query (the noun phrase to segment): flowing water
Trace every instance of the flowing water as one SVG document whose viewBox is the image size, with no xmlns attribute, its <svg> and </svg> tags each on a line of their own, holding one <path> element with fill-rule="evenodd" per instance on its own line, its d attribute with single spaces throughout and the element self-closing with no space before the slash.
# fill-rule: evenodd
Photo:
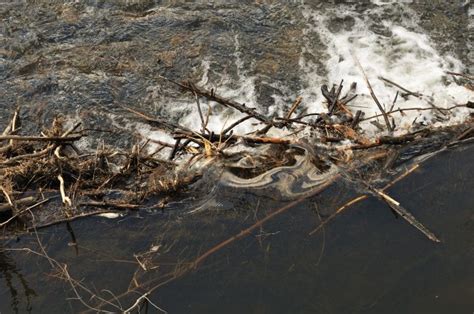
<svg viewBox="0 0 474 314">
<path fill-rule="evenodd" d="M 365 71 L 383 105 L 390 109 L 398 89 L 379 78 L 387 78 L 422 96 L 398 96 L 394 108 L 428 108 L 433 104 L 443 109 L 473 101 L 472 82 L 446 72 L 473 74 L 472 36 L 474 11 L 469 1 L 217 1 L 94 1 L 11 1 L 0 5 L 0 124 L 5 125 L 15 107 L 21 105 L 22 131 L 36 131 L 49 124 L 55 115 L 65 116 L 70 123 L 80 120 L 87 129 L 108 129 L 80 142 L 83 151 L 103 143 L 124 146 L 144 138 L 173 142 L 169 135 L 138 122 L 123 110 L 122 105 L 165 118 L 194 129 L 201 127 L 193 96 L 184 94 L 158 76 L 191 81 L 253 107 L 268 116 L 285 114 L 297 96 L 304 97 L 297 114 L 326 111 L 320 87 L 345 82 L 343 93 L 358 93 L 350 110 L 363 110 L 367 117 L 378 113 L 367 89 L 358 62 Z M 433 244 L 401 219 L 395 219 L 387 206 L 372 198 L 350 208 L 313 236 L 307 234 L 358 191 L 348 182 L 338 182 L 323 194 L 306 200 L 208 258 L 196 269 L 156 289 L 149 299 L 168 313 L 250 312 L 254 313 L 447 313 L 472 313 L 474 309 L 474 225 L 472 189 L 474 188 L 473 145 L 443 152 L 423 165 L 421 169 L 391 189 L 390 193 L 442 239 L 442 244 Z M 315 189 L 336 170 L 330 168 L 321 175 L 301 149 L 293 146 L 294 154 L 281 166 L 247 178 L 245 160 L 232 170 L 213 167 L 191 192 L 161 212 L 139 212 L 115 219 L 91 218 L 40 230 L 38 235 L 49 256 L 67 265 L 70 275 L 98 296 L 112 300 L 137 283 L 161 284 L 201 254 L 261 219 L 269 212 Z M 35 233 L 4 241 L 0 251 L 0 312 L 64 313 L 85 310 L 69 285 L 44 257 L 13 249 L 29 248 L 41 252 Z M 394 114 L 397 132 L 407 132 L 416 124 L 437 126 L 460 123 L 469 117 L 469 109 L 458 107 L 448 119 L 428 110 Z M 203 107 L 212 109 L 209 128 L 217 132 L 240 117 L 238 113 L 203 99 Z M 240 134 L 263 127 L 250 119 L 234 130 Z M 368 121 L 360 124 L 367 136 L 375 136 L 379 130 Z M 119 300 L 126 309 L 140 294 L 132 293 Z M 95 304 L 86 290 L 79 290 L 86 303 Z M 358 83 L 355 91 L 348 91 L 352 82 Z M 149 312 L 158 312 L 150 303 Z"/>
<path fill-rule="evenodd" d="M 6 119 L 17 104 L 24 108 L 24 116 L 40 128 L 57 114 L 63 114 L 71 120 L 81 120 L 86 127 L 136 131 L 143 136 L 171 141 L 167 135 L 131 120 L 121 106 L 135 107 L 147 113 L 166 117 L 194 129 L 201 127 L 193 96 L 186 95 L 161 79 L 160 75 L 177 80 L 191 80 L 222 95 L 243 102 L 269 116 L 286 112 L 298 95 L 304 98 L 298 112 L 321 112 L 326 110 L 320 90 L 323 84 L 333 85 L 345 80 L 344 95 L 352 82 L 357 82 L 357 96 L 350 110 L 363 110 L 369 117 L 378 111 L 370 96 L 355 58 L 360 61 L 379 99 L 387 109 L 392 105 L 397 89 L 377 78 L 382 76 L 424 96 L 420 99 L 415 97 L 398 97 L 394 108 L 429 107 L 431 102 L 443 108 L 473 100 L 473 93 L 462 79 L 447 75 L 447 71 L 470 73 L 474 72 L 472 50 L 473 9 L 468 1 L 354 1 L 293 1 L 289 3 L 240 1 L 219 2 L 131 1 L 103 1 L 67 2 L 62 3 L 35 1 L 29 6 L 18 0 L 3 5 L 0 12 L 2 19 L 0 90 L 4 95 L 0 100 L 2 122 Z M 393 114 L 399 131 L 407 131 L 414 119 L 423 124 L 442 123 L 429 111 L 408 111 L 404 114 Z M 217 132 L 240 116 L 236 112 L 211 102 L 212 111 L 208 128 Z M 447 123 L 461 122 L 467 115 L 467 110 L 457 110 Z M 97 138 L 116 144 L 128 138 L 123 134 L 111 140 L 109 135 L 98 134 Z M 252 119 L 235 130 L 240 133 L 252 130 L 258 127 Z M 367 122 L 362 125 L 368 133 L 375 132 L 373 125 Z"/>
</svg>

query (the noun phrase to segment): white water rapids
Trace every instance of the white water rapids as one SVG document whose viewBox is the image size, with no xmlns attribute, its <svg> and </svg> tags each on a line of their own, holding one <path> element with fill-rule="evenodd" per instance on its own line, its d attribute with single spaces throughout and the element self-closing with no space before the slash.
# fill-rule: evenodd
<svg viewBox="0 0 474 314">
<path fill-rule="evenodd" d="M 198 85 L 209 89 L 214 88 L 218 94 L 248 105 L 271 116 L 284 116 L 291 104 L 287 99 L 295 99 L 298 95 L 303 97 L 302 107 L 309 113 L 328 112 L 320 87 L 324 84 L 331 86 L 344 80 L 343 96 L 347 92 L 352 82 L 356 82 L 358 98 L 349 103 L 350 111 L 362 110 L 369 117 L 379 114 L 379 110 L 370 95 L 360 68 L 357 64 L 358 59 L 372 85 L 374 92 L 387 111 L 393 106 L 393 109 L 420 108 L 430 108 L 433 104 L 440 108 L 449 108 L 455 105 L 461 105 L 474 100 L 474 93 L 447 72 L 464 73 L 467 67 L 452 53 L 442 53 L 437 50 L 436 44 L 419 25 L 418 17 L 404 2 L 376 0 L 371 2 L 377 5 L 368 14 L 359 12 L 349 6 L 334 5 L 323 13 L 308 6 L 301 6 L 306 25 L 302 37 L 293 39 L 300 42 L 301 49 L 298 72 L 303 83 L 299 90 L 290 90 L 280 82 L 274 85 L 286 95 L 273 95 L 274 103 L 270 108 L 262 108 L 257 101 L 255 82 L 259 79 L 259 73 L 254 70 L 255 62 L 249 62 L 250 68 L 241 60 L 248 54 L 239 44 L 239 33 L 234 36 L 234 54 L 228 57 L 236 64 L 238 80 L 222 73 L 222 79 L 219 83 L 210 81 L 208 74 L 213 65 L 213 58 L 203 58 L 201 66 L 202 77 Z M 438 126 L 461 123 L 469 116 L 469 108 L 457 108 L 447 117 L 441 117 L 431 110 L 414 110 L 394 113 L 390 116 L 395 120 L 396 134 L 408 132 L 415 122 L 422 125 Z M 208 128 L 217 133 L 244 115 L 233 110 L 220 108 L 214 103 L 207 103 L 203 100 L 202 106 L 205 113 L 209 107 L 214 108 L 209 120 Z M 179 123 L 191 129 L 197 130 L 201 129 L 201 122 L 193 98 L 185 100 L 175 100 L 172 104 L 168 104 L 168 111 L 176 113 L 193 108 L 191 112 L 180 119 Z M 423 95 L 419 97 L 398 95 L 396 102 L 393 104 L 398 88 L 383 81 L 380 77 L 393 81 L 409 90 Z M 247 133 L 263 127 L 251 119 L 239 125 L 234 131 L 239 134 Z M 169 141 L 170 137 L 159 131 L 152 131 L 148 126 L 139 130 L 147 138 Z M 370 119 L 360 124 L 367 136 L 372 137 L 380 133 Z M 341 21 L 350 21 L 349 25 L 341 25 L 335 29 L 330 23 L 335 18 Z M 317 64 L 306 58 L 307 54 L 316 56 Z M 283 135 L 280 130 L 272 129 L 273 135 Z M 392 18 L 396 10 L 398 18 Z M 319 42 L 315 44 L 314 38 L 319 38 Z M 163 106 L 158 101 L 156 106 Z"/>
</svg>

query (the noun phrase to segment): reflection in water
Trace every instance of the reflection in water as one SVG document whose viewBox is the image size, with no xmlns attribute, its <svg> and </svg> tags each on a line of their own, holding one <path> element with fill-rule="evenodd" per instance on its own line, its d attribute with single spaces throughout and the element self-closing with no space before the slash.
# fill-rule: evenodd
<svg viewBox="0 0 474 314">
<path fill-rule="evenodd" d="M 282 200 L 291 200 L 310 192 L 315 188 L 326 182 L 331 177 L 335 175 L 338 170 L 334 167 L 329 167 L 321 161 L 315 160 L 317 155 L 303 147 L 298 146 L 304 151 L 303 155 L 298 155 L 294 156 L 295 164 L 275 167 L 255 177 L 246 178 L 229 171 L 224 172 L 221 178 L 221 182 L 224 186 L 242 189 L 251 190 L 255 193 L 259 194 L 268 193 L 271 189 L 275 198 Z"/>
<path fill-rule="evenodd" d="M 208 183 L 199 183 L 201 189 L 206 188 L 204 193 L 194 190 L 195 195 L 201 195 L 194 200 L 192 208 L 188 213 L 193 214 L 203 212 L 231 210 L 235 205 L 235 193 L 231 192 L 231 199 L 224 197 L 230 191 L 236 191 L 240 194 L 247 195 L 247 203 L 251 197 L 267 197 L 273 201 L 284 202 L 307 197 L 314 194 L 315 190 L 333 180 L 337 174 L 337 167 L 320 158 L 309 145 L 301 144 L 291 144 L 288 148 L 272 147 L 266 149 L 273 151 L 268 155 L 265 150 L 249 152 L 239 152 L 233 161 L 226 161 L 223 166 L 205 171 L 206 177 L 203 181 Z"/>
<path fill-rule="evenodd" d="M 71 224 L 68 222 L 66 222 L 66 227 L 71 239 L 70 245 L 74 247 L 75 253 L 77 257 L 79 254 L 79 247 L 77 243 L 76 237 L 73 229 L 72 228 Z"/>
<path fill-rule="evenodd" d="M 36 292 L 29 287 L 28 283 L 24 277 L 19 271 L 16 266 L 14 260 L 10 258 L 2 248 L 0 248 L 0 273 L 4 280 L 6 286 L 9 291 L 10 295 L 11 303 L 11 310 L 16 313 L 19 313 L 19 302 L 22 301 L 26 302 L 25 309 L 30 314 L 32 309 L 31 304 L 31 297 L 37 296 Z M 19 293 L 16 287 L 18 284 L 15 283 L 15 277 L 18 281 L 21 289 L 24 295 L 24 299 Z"/>
<path fill-rule="evenodd" d="M 166 281 L 178 274 L 199 256 L 259 221 L 275 209 L 287 203 L 267 195 L 221 185 L 213 196 L 216 201 L 225 203 L 230 210 L 215 212 L 204 210 L 193 215 L 182 215 L 200 199 L 187 199 L 188 204 L 176 204 L 174 209 L 164 213 L 130 215 L 124 219 L 110 220 L 100 218 L 80 220 L 71 223 L 80 246 L 79 255 L 68 244 L 72 236 L 61 226 L 43 230 L 39 236 L 52 257 L 67 265 L 72 277 L 111 302 L 116 302 L 113 296 L 119 296 L 139 286 L 145 290 L 137 289 L 119 300 L 128 307 L 149 287 L 167 282 L 149 296 L 151 301 L 170 313 L 315 313 L 373 313 L 466 312 L 474 306 L 472 293 L 474 274 L 472 268 L 474 230 L 473 201 L 469 194 L 474 186 L 472 155 L 474 149 L 472 145 L 454 152 L 447 150 L 426 162 L 421 169 L 390 189 L 390 195 L 413 210 L 414 214 L 441 237 L 442 244 L 432 243 L 406 223 L 393 217 L 384 204 L 371 198 L 352 207 L 312 237 L 307 234 L 320 223 L 320 212 L 331 210 L 331 198 L 342 202 L 357 195 L 355 191 L 348 191 L 347 186 L 334 187 L 319 197 L 310 198 L 210 256 L 198 268 L 171 282 Z M 48 306 L 49 313 L 62 313 L 70 307 L 73 313 L 84 309 L 78 300 L 70 301 L 71 291 L 55 278 L 42 286 L 43 275 L 35 276 L 39 267 L 42 273 L 51 269 L 47 262 L 22 253 L 12 253 L 10 257 L 22 262 L 22 271 L 30 284 L 42 294 L 32 300 L 34 313 Z M 0 287 L 0 312 L 20 308 L 21 301 L 29 305 L 32 293 L 26 284 L 21 288 L 29 293 L 21 293 L 13 282 L 20 277 L 10 258 L 2 255 L 2 271 L 10 274 L 6 285 Z M 10 243 L 10 247 L 26 247 L 29 236 L 24 236 L 21 243 Z M 84 293 L 84 300 L 96 301 Z M 314 213 L 315 203 L 319 209 Z"/>
</svg>

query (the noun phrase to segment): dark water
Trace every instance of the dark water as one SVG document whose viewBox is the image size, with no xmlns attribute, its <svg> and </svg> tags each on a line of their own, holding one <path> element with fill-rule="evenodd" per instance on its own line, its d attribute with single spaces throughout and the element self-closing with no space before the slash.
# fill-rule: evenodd
<svg viewBox="0 0 474 314">
<path fill-rule="evenodd" d="M 345 187 L 336 187 L 308 200 L 271 220 L 256 231 L 212 255 L 197 269 L 157 289 L 149 298 L 168 313 L 465 313 L 474 311 L 474 200 L 471 194 L 474 184 L 473 145 L 442 153 L 425 163 L 419 170 L 392 188 L 389 193 L 439 236 L 443 243 L 434 244 L 403 221 L 395 218 L 386 205 L 374 199 L 369 199 L 352 207 L 314 236 L 307 234 L 319 224 L 320 216 L 332 211 L 335 204 L 356 195 Z M 181 215 L 179 208 L 191 207 L 197 202 L 190 198 L 169 212 L 150 214 L 142 213 L 115 220 L 92 218 L 70 223 L 78 246 L 70 246 L 71 236 L 65 225 L 38 231 L 50 257 L 67 264 L 70 275 L 102 297 L 112 298 L 110 293 L 118 295 L 127 290 L 134 274 L 140 283 L 151 280 L 155 284 L 165 281 L 164 275 L 174 271 L 216 244 L 252 224 L 267 211 L 282 206 L 269 195 L 258 196 L 231 190 L 223 198 L 227 205 L 220 211 L 206 211 L 193 215 Z M 43 258 L 7 249 L 26 247 L 38 250 L 35 235 L 27 235 L 4 244 L 0 257 L 0 312 L 63 313 L 84 310 L 79 301 L 70 299 L 75 296 L 68 284 L 54 277 L 57 273 Z M 139 295 L 133 294 L 120 300 L 124 308 L 130 306 Z M 140 271 L 134 255 L 142 261 L 149 260 L 147 272 Z M 86 293 L 82 292 L 84 299 L 93 302 Z M 149 313 L 158 312 L 149 305 Z"/>
</svg>

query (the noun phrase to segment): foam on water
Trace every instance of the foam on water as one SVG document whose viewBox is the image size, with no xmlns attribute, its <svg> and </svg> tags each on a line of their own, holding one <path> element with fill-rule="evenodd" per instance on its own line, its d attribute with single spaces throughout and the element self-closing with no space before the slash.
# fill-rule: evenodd
<svg viewBox="0 0 474 314">
<path fill-rule="evenodd" d="M 411 96 L 398 97 L 393 109 L 406 108 L 430 108 L 433 104 L 441 108 L 448 108 L 454 105 L 464 104 L 474 99 L 473 92 L 457 84 L 446 72 L 465 72 L 465 67 L 455 56 L 442 54 L 437 51 L 435 44 L 418 25 L 416 14 L 402 1 L 374 0 L 369 12 L 359 12 L 355 5 L 338 5 L 322 10 L 315 10 L 303 5 L 301 8 L 305 21 L 299 65 L 303 87 L 288 98 L 303 96 L 303 105 L 307 107 L 307 112 L 324 112 L 328 111 L 320 90 L 322 84 L 338 84 L 343 78 L 345 85 L 343 96 L 352 82 L 356 82 L 358 97 L 350 103 L 350 109 L 354 112 L 361 109 L 369 117 L 380 113 L 369 93 L 360 68 L 357 64 L 358 60 L 370 81 L 374 92 L 387 111 L 391 107 L 398 89 L 382 81 L 379 77 L 383 77 L 399 84 L 409 90 L 423 94 L 421 98 Z M 209 73 L 214 69 L 212 56 L 203 57 L 201 68 L 202 76 L 199 85 L 215 89 L 218 94 L 231 99 L 254 106 L 259 110 L 281 115 L 288 104 L 279 95 L 274 95 L 275 105 L 268 108 L 258 108 L 256 85 L 257 76 L 253 72 L 255 62 L 248 59 L 240 45 L 238 33 L 234 37 L 234 54 L 230 57 L 236 69 L 237 79 L 221 72 L 219 82 L 211 82 Z M 414 122 L 435 126 L 459 123 L 469 116 L 469 110 L 458 108 L 448 119 L 439 116 L 431 110 L 417 111 L 417 110 L 391 114 L 396 124 L 397 134 L 409 131 Z M 217 133 L 244 115 L 233 110 L 201 99 L 201 105 L 204 116 L 210 107 L 212 113 L 209 118 L 208 129 Z M 201 130 L 201 122 L 194 99 L 175 100 L 168 106 L 167 113 L 179 117 L 179 123 L 194 130 Z M 235 128 L 236 133 L 242 134 L 253 131 L 262 126 L 251 119 Z M 369 120 L 360 124 L 367 135 L 373 136 L 379 131 Z M 351 25 L 332 29 L 331 24 L 334 18 L 352 20 Z M 324 64 L 324 71 L 320 70 L 321 65 L 304 58 L 308 53 Z M 280 81 L 273 86 L 285 92 L 291 93 Z M 316 37 L 323 45 L 314 45 L 311 41 Z M 158 139 L 161 135 L 155 132 L 153 136 Z M 470 9 L 471 17 L 474 10 Z"/>
<path fill-rule="evenodd" d="M 200 71 L 203 73 L 201 79 L 197 84 L 200 86 L 204 86 L 209 89 L 214 89 L 216 93 L 223 97 L 247 104 L 256 104 L 255 79 L 257 78 L 248 74 L 251 69 L 245 67 L 242 57 L 243 52 L 241 50 L 238 33 L 234 37 L 234 42 L 235 50 L 232 56 L 237 73 L 237 82 L 226 74 L 221 74 L 219 82 L 213 82 L 209 80 L 210 71 L 212 71 L 213 62 L 212 58 L 204 58 L 201 63 L 201 67 Z M 210 107 L 211 113 L 208 118 L 207 128 L 212 131 L 219 133 L 225 128 L 235 121 L 243 117 L 244 115 L 232 109 L 224 108 L 213 102 L 209 102 L 204 99 L 200 99 L 200 106 L 205 118 Z M 200 130 L 202 125 L 195 101 L 183 100 L 176 101 L 169 107 L 169 113 L 178 115 L 182 115 L 183 110 L 188 112 L 179 121 L 182 125 L 194 130 Z M 253 128 L 252 124 L 256 121 L 246 121 L 233 129 L 240 134 L 246 133 Z M 233 88 L 230 86 L 238 86 Z"/>
<path fill-rule="evenodd" d="M 423 99 L 414 97 L 398 98 L 394 108 L 411 108 L 415 107 L 430 108 L 429 101 L 442 108 L 447 108 L 457 104 L 464 104 L 474 96 L 469 90 L 452 82 L 446 74 L 447 71 L 462 72 L 464 68 L 461 62 L 454 57 L 447 55 L 443 56 L 435 49 L 435 45 L 423 31 L 416 26 L 415 14 L 406 7 L 400 5 L 399 10 L 404 10 L 401 23 L 397 24 L 390 20 L 382 20 L 383 31 L 377 33 L 369 27 L 373 25 L 373 15 L 382 16 L 386 1 L 374 1 L 381 6 L 370 11 L 372 15 L 358 13 L 354 10 L 337 7 L 324 14 L 309 9 L 303 11 L 312 32 L 317 33 L 326 46 L 329 57 L 326 64 L 328 74 L 326 78 L 320 78 L 316 73 L 312 74 L 312 67 L 307 68 L 306 77 L 312 78 L 313 82 L 309 85 L 317 90 L 306 91 L 307 94 L 318 94 L 317 87 L 324 83 L 338 83 L 343 78 L 346 83 L 346 91 L 351 82 L 357 82 L 359 96 L 351 104 L 355 110 L 360 109 L 370 116 L 380 113 L 371 97 L 356 59 L 358 59 L 367 74 L 375 93 L 386 109 L 391 107 L 397 89 L 383 82 L 377 77 L 384 77 L 395 82 L 412 91 L 422 93 Z M 407 131 L 414 121 L 440 125 L 438 121 L 433 121 L 432 111 L 407 111 L 403 114 L 392 114 L 400 132 Z M 354 25 L 348 30 L 344 29 L 338 32 L 331 32 L 328 26 L 332 15 L 341 18 L 348 17 L 354 19 Z M 450 121 L 445 121 L 444 124 L 461 122 L 468 114 L 467 110 L 458 110 Z M 308 105 L 311 111 L 321 111 L 321 97 Z M 377 129 L 368 122 L 362 125 L 367 133 L 374 133 Z"/>
</svg>

